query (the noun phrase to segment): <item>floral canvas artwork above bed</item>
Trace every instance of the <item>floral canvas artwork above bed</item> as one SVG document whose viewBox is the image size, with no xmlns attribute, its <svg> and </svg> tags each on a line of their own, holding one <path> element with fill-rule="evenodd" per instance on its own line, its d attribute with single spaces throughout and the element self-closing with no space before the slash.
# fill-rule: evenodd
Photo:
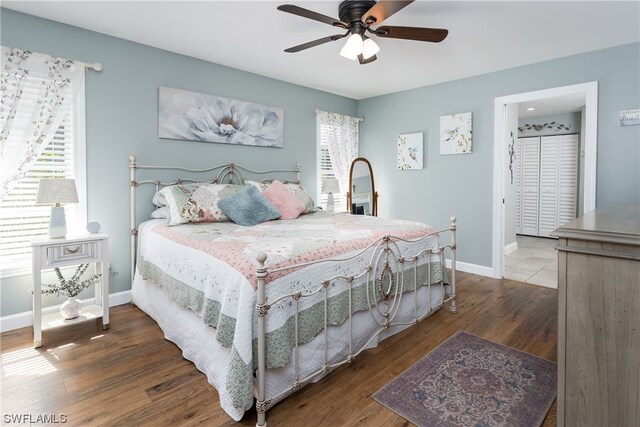
<svg viewBox="0 0 640 427">
<path fill-rule="evenodd" d="M 451 154 L 465 154 L 472 153 L 472 112 L 458 114 L 448 115 L 440 117 L 440 155 Z"/>
<path fill-rule="evenodd" d="M 423 133 L 415 133 L 411 134 L 402 134 L 397 136 L 397 170 L 423 169 Z"/>
<path fill-rule="evenodd" d="M 284 131 L 284 109 L 220 97 L 212 95 L 165 87 L 160 86 L 159 91 L 159 137 L 162 138 L 206 142 L 282 148 Z"/>
</svg>

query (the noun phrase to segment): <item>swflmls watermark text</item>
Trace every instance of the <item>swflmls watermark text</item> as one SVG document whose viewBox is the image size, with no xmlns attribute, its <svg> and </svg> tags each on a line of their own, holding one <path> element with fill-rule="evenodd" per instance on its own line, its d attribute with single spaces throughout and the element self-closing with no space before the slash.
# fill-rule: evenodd
<svg viewBox="0 0 640 427">
<path fill-rule="evenodd" d="M 51 424 L 63 424 L 67 423 L 68 419 L 67 415 L 63 413 L 58 414 L 56 413 L 39 414 L 21 413 L 8 413 L 2 415 L 2 420 L 4 424 L 20 425 L 20 424 L 24 425 Z"/>
</svg>

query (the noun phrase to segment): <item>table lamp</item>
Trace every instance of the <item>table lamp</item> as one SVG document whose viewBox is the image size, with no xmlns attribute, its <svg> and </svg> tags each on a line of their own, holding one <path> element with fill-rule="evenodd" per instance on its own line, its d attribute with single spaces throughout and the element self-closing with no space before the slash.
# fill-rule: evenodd
<svg viewBox="0 0 640 427">
<path fill-rule="evenodd" d="M 322 187 L 321 189 L 322 193 L 328 193 L 327 204 L 327 211 L 332 212 L 335 210 L 334 198 L 333 193 L 340 191 L 339 182 L 337 179 L 324 179 L 322 183 Z"/>
<path fill-rule="evenodd" d="M 78 203 L 78 198 L 74 179 L 41 179 L 38 185 L 38 189 L 36 199 L 36 204 L 52 204 L 49 228 L 49 238 L 61 238 L 65 237 L 67 232 L 64 207 L 60 203 Z"/>
</svg>

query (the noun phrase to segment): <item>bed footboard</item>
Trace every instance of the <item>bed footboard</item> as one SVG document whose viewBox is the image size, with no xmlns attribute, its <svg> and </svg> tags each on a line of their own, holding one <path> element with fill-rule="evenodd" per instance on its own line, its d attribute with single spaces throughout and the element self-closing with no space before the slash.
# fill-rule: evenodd
<svg viewBox="0 0 640 427">
<path fill-rule="evenodd" d="M 296 390 L 316 377 L 351 361 L 367 348 L 372 341 L 384 331 L 396 325 L 415 325 L 433 312 L 431 305 L 431 285 L 442 287 L 443 300 L 441 304 L 449 303 L 451 312 L 456 314 L 456 218 L 451 216 L 449 228 L 432 233 L 419 239 L 407 240 L 388 235 L 351 257 L 337 260 L 322 260 L 285 268 L 269 270 L 265 264 L 267 257 L 265 253 L 258 254 L 256 316 L 257 314 L 257 366 L 255 390 L 257 418 L 257 426 L 262 427 L 266 426 L 266 412 L 271 402 L 266 397 L 266 317 L 272 305 L 284 299 L 291 299 L 295 309 L 295 343 L 292 362 L 295 366 L 296 377 L 292 383 L 290 390 Z M 366 277 L 366 297 L 372 321 L 376 323 L 376 331 L 363 346 L 353 349 L 353 336 L 349 337 L 349 355 L 342 360 L 330 364 L 328 356 L 328 287 L 332 281 L 343 280 L 347 282 L 349 302 L 349 316 L 347 321 L 352 322 L 353 304 L 352 299 L 353 281 Z M 371 260 L 366 270 L 357 275 L 347 276 L 338 275 L 321 280 L 318 286 L 314 291 L 306 293 L 299 291 L 274 297 L 267 301 L 265 286 L 268 274 L 321 262 L 343 261 L 360 255 L 368 250 L 372 250 Z M 324 363 L 318 370 L 300 379 L 298 365 L 298 306 L 300 299 L 324 292 Z M 413 254 L 403 254 L 398 245 L 399 241 L 417 243 L 435 234 L 441 235 L 450 231 L 451 241 L 445 245 L 439 244 L 437 249 L 426 247 Z M 426 286 L 429 302 L 424 312 L 418 312 L 418 269 L 421 257 L 426 257 L 427 281 L 419 286 Z M 414 305 L 413 315 L 409 318 L 396 319 L 404 291 L 413 291 Z M 433 257 L 438 258 L 442 273 L 439 281 L 432 283 L 431 265 Z M 450 250 L 451 258 L 450 273 L 447 281 L 445 250 Z M 412 270 L 413 288 L 405 288 L 405 275 Z"/>
</svg>

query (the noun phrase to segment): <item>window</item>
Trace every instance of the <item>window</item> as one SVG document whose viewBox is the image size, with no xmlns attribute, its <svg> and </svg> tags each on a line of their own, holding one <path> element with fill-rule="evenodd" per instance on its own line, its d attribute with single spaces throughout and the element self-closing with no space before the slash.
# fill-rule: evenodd
<svg viewBox="0 0 640 427">
<path fill-rule="evenodd" d="M 326 210 L 328 195 L 321 192 L 322 184 L 325 179 L 337 179 L 340 183 L 341 193 L 333 193 L 335 209 L 337 211 L 347 211 L 346 196 L 350 166 L 353 159 L 358 156 L 358 124 L 361 119 L 332 113 L 317 112 L 317 195 L 318 205 Z"/>
<path fill-rule="evenodd" d="M 31 240 L 36 237 L 48 235 L 50 205 L 35 205 L 38 182 L 40 178 L 75 178 L 80 203 L 65 206 L 66 220 L 69 234 L 86 223 L 85 173 L 84 146 L 84 79 L 76 83 L 81 85 L 72 104 L 50 142 L 25 175 L 0 202 L 0 277 L 6 277 L 27 274 L 31 271 Z M 21 103 L 36 102 L 37 94 L 36 82 L 28 82 L 23 90 Z M 21 134 L 21 127 L 25 129 L 30 116 L 17 114 L 13 120 L 12 132 L 18 128 L 16 134 Z"/>
<path fill-rule="evenodd" d="M 326 179 L 335 179 L 337 178 L 332 165 L 326 141 L 326 127 L 321 126 L 320 134 L 321 134 L 319 145 L 319 152 L 318 156 L 320 160 L 318 181 L 318 205 L 325 209 L 326 209 L 327 205 L 328 194 L 323 194 L 321 191 L 322 182 Z M 334 193 L 334 203 L 336 212 L 346 210 L 346 192 L 337 194 Z M 323 142 L 322 134 L 323 134 L 322 130 L 324 128 L 325 139 Z"/>
</svg>

